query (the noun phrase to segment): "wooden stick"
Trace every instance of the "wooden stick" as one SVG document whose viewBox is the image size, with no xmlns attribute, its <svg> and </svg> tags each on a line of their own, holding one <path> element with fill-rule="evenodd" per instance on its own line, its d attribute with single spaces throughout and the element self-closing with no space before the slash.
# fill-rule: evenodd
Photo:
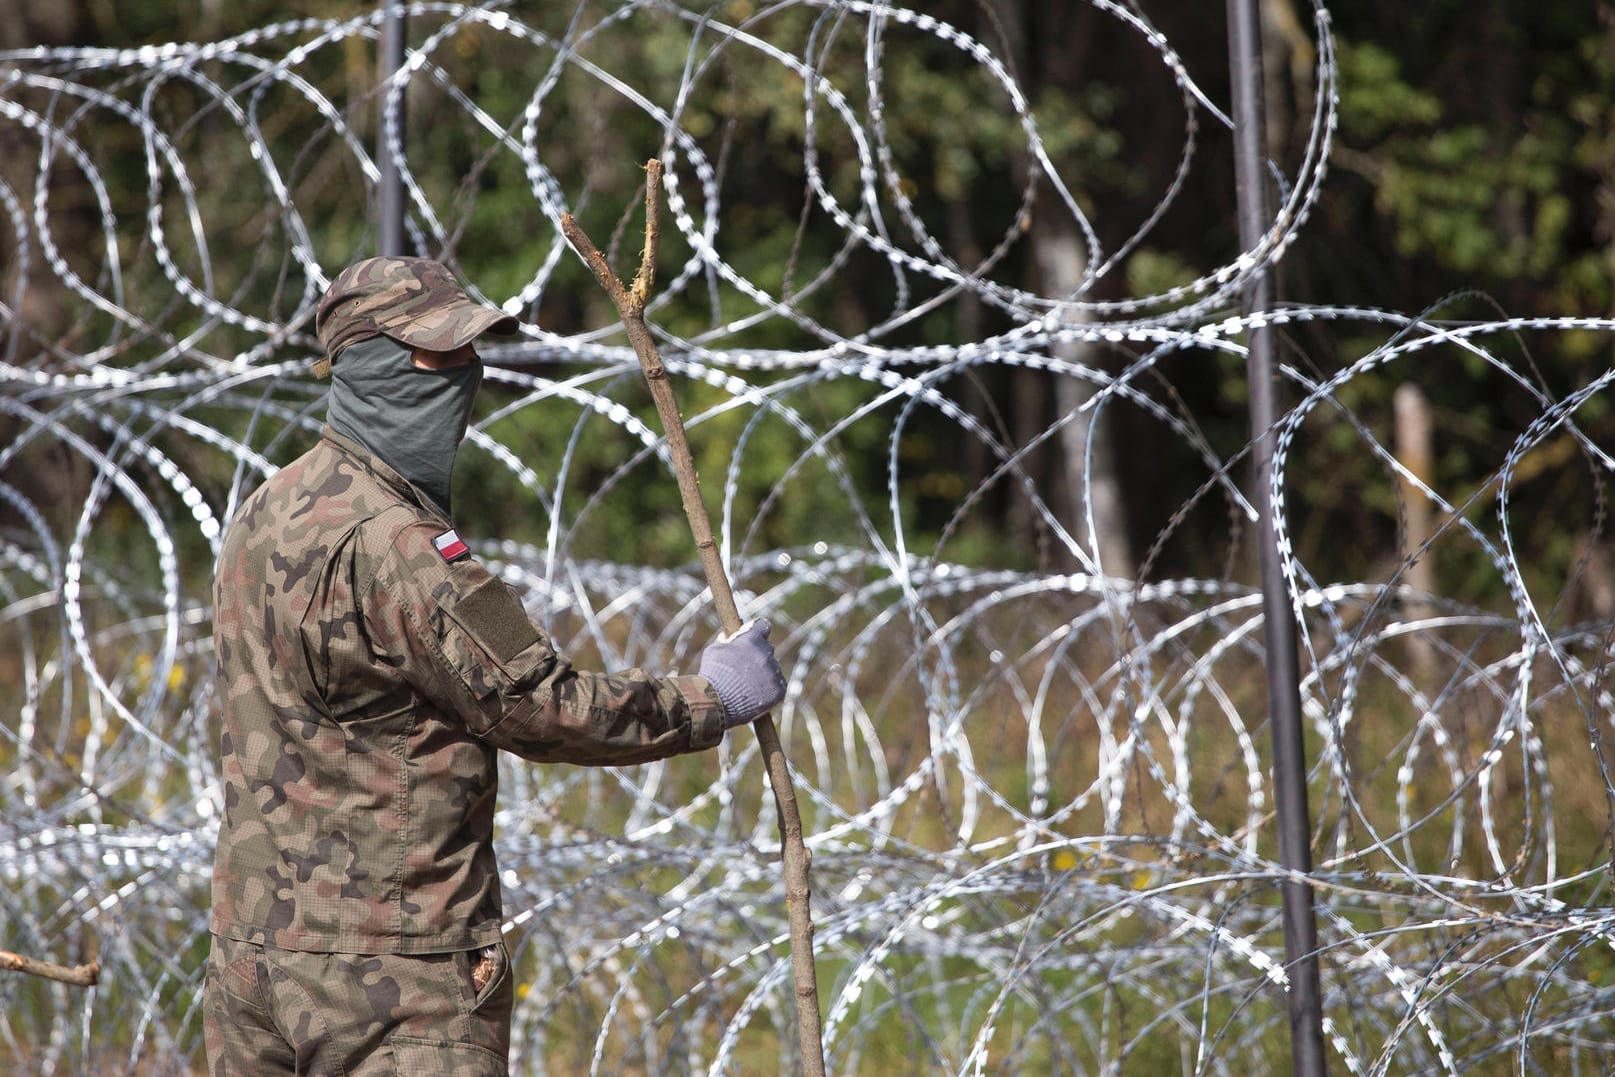
<svg viewBox="0 0 1615 1077">
<path fill-rule="evenodd" d="M 20 972 L 77 986 L 93 986 L 99 982 L 100 966 L 98 962 L 69 967 L 25 956 L 8 951 L 0 950 L 0 970 Z"/>
<path fill-rule="evenodd" d="M 654 159 L 647 162 L 645 243 L 641 263 L 631 289 L 625 287 L 575 220 L 568 213 L 561 216 L 562 233 L 585 261 L 618 310 L 648 384 L 664 428 L 684 509 L 724 632 L 734 632 L 742 621 L 712 533 L 680 413 L 662 359 L 644 320 L 644 309 L 652 286 L 658 245 L 661 201 L 661 163 Z M 820 1015 L 814 959 L 809 877 L 811 857 L 803 841 L 802 826 L 787 761 L 771 715 L 764 715 L 751 723 L 760 743 L 776 807 L 781 838 L 802 1066 L 807 1077 L 823 1077 L 824 1069 Z"/>
</svg>

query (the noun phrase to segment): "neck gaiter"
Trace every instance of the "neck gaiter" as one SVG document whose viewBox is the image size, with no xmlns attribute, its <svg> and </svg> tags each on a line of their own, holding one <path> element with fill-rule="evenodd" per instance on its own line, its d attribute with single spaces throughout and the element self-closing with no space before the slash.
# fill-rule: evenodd
<svg viewBox="0 0 1615 1077">
<path fill-rule="evenodd" d="M 327 420 L 333 429 L 374 453 L 426 495 L 445 515 L 449 517 L 452 474 L 456 451 L 467 429 L 471 408 L 483 374 L 480 359 L 453 369 L 429 370 L 413 366 L 411 350 L 382 335 L 347 346 L 333 366 Z"/>
</svg>

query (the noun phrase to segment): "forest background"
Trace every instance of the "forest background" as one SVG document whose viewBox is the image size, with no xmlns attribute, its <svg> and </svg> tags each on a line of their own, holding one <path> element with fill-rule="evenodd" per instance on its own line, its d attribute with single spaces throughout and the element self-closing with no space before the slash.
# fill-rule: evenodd
<svg viewBox="0 0 1615 1077">
<path fill-rule="evenodd" d="M 1278 270 L 1278 295 L 1297 304 L 1373 307 L 1449 320 L 1516 315 L 1610 316 L 1615 287 L 1615 5 L 1438 0 L 1412 8 L 1345 0 L 1330 7 L 1340 63 L 1339 129 L 1319 204 Z M 952 0 L 925 6 L 1005 57 L 1030 103 L 1050 157 L 1112 251 L 1150 211 L 1181 161 L 1184 113 L 1180 91 L 1138 33 L 1089 4 Z M 1021 231 L 992 277 L 1049 297 L 1068 291 L 1082 255 L 1074 223 L 1044 188 L 1017 220 L 1029 167 L 1024 134 L 973 60 L 925 34 L 888 46 L 885 123 L 918 213 L 962 264 L 981 260 L 1014 221 Z M 728 255 L 751 278 L 789 294 L 792 276 L 833 256 L 840 232 L 818 226 L 799 172 L 804 116 L 800 85 L 737 95 L 719 64 L 683 118 L 691 135 L 718 143 Z M 1251 558 L 1232 556 L 1225 508 L 1205 504 L 1208 526 L 1162 531 L 1198 481 L 1186 445 L 1151 436 L 1147 415 L 1121 412 L 1095 443 L 1095 480 L 1122 492 L 1096 507 L 1108 571 L 1149 578 L 1253 570 Z M 453 249 L 421 252 L 455 258 L 490 296 L 508 295 L 532 274 L 534 234 L 550 235 L 512 157 L 487 154 L 459 125 L 435 124 L 433 98 L 412 92 L 407 133 L 411 170 L 447 213 Z M 1436 422 L 1435 487 L 1484 491 L 1496 461 L 1535 413 L 1471 355 L 1352 378 L 1340 399 L 1390 442 L 1391 396 L 1400 381 L 1422 379 Z M 1373 578 L 1397 550 L 1398 496 L 1393 480 L 1342 427 L 1288 477 L 1298 552 L 1320 577 Z M 0 48 L 205 41 L 291 17 L 344 18 L 375 10 L 369 3 L 250 0 L 157 6 L 137 0 L 25 0 L 0 26 Z M 582 82 L 545 113 L 540 152 L 556 177 L 579 177 L 572 210 L 626 262 L 638 251 L 623 211 L 636 205 L 637 164 L 658 150 L 661 134 L 649 120 Z M 1218 124 L 1202 122 L 1189 181 L 1142 244 L 1097 282 L 1096 300 L 1150 294 L 1186 281 L 1236 252 L 1230 137 Z M 1550 593 L 1585 556 L 1602 525 L 1579 477 L 1561 468 L 1577 451 L 1568 435 L 1539 447 L 1515 476 L 1521 545 Z M 1310 10 L 1289 0 L 1263 0 L 1268 131 L 1273 160 L 1295 161 L 1312 123 L 1315 52 Z M 934 533 L 995 463 L 977 442 L 920 421 L 905 435 L 903 499 L 911 530 Z M 994 367 L 975 375 L 961 401 L 1012 445 L 1026 445 L 1075 404 L 1073 381 L 1028 368 Z M 1073 566 L 1004 483 L 951 549 L 952 556 L 1057 572 Z M 435 57 L 491 116 L 517 115 L 536 77 L 508 39 L 471 28 Z M 1249 438 L 1243 367 L 1213 362 L 1176 370 L 1167 395 L 1229 456 Z M 850 336 L 879 321 L 894 301 L 891 269 L 875 255 L 850 258 L 832 287 L 798 300 L 825 324 Z M 1213 102 L 1229 99 L 1222 10 L 1158 4 L 1147 12 Z M 979 340 L 1010 325 L 1002 312 L 969 293 L 889 332 L 880 343 L 896 349 Z M 1607 335 L 1569 333 L 1518 343 L 1551 396 L 1583 384 L 1611 361 Z M 530 319 L 563 336 L 612 324 L 613 314 L 578 262 L 567 258 Z M 1385 341 L 1389 331 L 1300 323 L 1285 329 L 1282 358 L 1312 375 L 1331 372 Z M 688 558 L 681 523 L 671 510 L 664 528 L 598 514 L 592 538 L 607 556 L 656 565 Z M 202 175 L 197 183 L 224 278 L 232 249 L 249 258 L 259 206 Z M 88 328 L 65 294 L 35 285 L 17 319 L 34 348 Z M 676 85 L 686 66 L 687 33 L 616 35 L 648 80 Z M 1026 459 L 1036 485 L 1072 516 L 1080 487 L 1067 442 L 1052 438 Z M 354 167 L 309 153 L 297 181 L 299 206 L 351 200 Z M 796 526 L 840 511 L 833 490 L 820 503 L 800 488 L 766 520 L 765 545 L 789 546 Z M 375 207 L 368 219 L 338 212 L 315 241 L 328 268 L 368 250 Z M 147 180 L 135 130 L 125 127 L 127 170 L 108 174 L 112 204 L 143 213 Z M 1473 599 L 1497 577 L 1459 552 L 1436 560 L 1438 590 Z M 867 467 L 850 429 L 843 437 L 856 479 L 878 498 L 887 480 L 882 429 L 867 425 Z M 346 79 L 357 102 L 377 82 L 376 57 L 351 38 L 331 79 Z M 718 346 L 787 349 L 804 345 L 791 322 L 775 318 Z M 1584 429 L 1599 444 L 1615 442 L 1615 412 L 1598 398 L 1577 412 Z M 583 8 L 547 4 L 511 12 L 558 36 Z M 851 185 L 831 127 L 816 145 L 829 183 Z M 673 307 L 659 316 L 670 333 L 699 334 L 703 312 Z M 827 33 L 823 64 L 860 62 L 858 34 L 839 44 Z M 1131 356 L 1119 345 L 1070 356 L 1119 372 Z M 82 488 L 83 480 L 40 460 L 29 483 Z M 268 115 L 262 129 L 269 143 L 309 137 Z M 71 230 L 72 192 L 53 194 L 53 226 Z M 648 474 L 641 503 L 672 508 L 672 493 Z M 35 163 L 0 146 L 7 173 L 25 181 Z M 373 139 L 375 108 L 352 107 L 348 119 Z M 228 326 L 208 336 L 212 354 L 232 354 Z M 740 22 L 756 5 L 731 2 L 716 13 Z M 86 238 L 99 228 L 86 193 L 80 201 Z M 687 256 L 675 237 L 666 243 L 664 265 Z M 217 231 L 226 220 L 239 223 L 240 243 Z M 536 429 L 532 452 L 558 450 Z M 827 414 L 857 402 L 826 398 Z M 488 519 L 488 534 L 520 522 Z"/>
</svg>

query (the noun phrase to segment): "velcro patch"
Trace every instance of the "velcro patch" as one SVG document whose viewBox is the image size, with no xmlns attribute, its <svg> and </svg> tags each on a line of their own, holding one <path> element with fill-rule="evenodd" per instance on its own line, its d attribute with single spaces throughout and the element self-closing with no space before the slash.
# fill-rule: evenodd
<svg viewBox="0 0 1615 1077">
<path fill-rule="evenodd" d="M 459 537 L 455 531 L 451 529 L 436 536 L 433 540 L 434 546 L 443 557 L 445 561 L 452 562 L 469 555 L 469 548 Z"/>
<path fill-rule="evenodd" d="M 507 662 L 540 638 L 514 592 L 498 578 L 490 577 L 480 583 L 456 603 L 451 613 L 499 662 Z"/>
</svg>

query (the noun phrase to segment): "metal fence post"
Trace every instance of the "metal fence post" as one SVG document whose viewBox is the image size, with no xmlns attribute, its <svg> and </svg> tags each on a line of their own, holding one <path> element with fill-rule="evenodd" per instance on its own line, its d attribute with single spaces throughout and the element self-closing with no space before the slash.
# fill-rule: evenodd
<svg viewBox="0 0 1615 1077">
<path fill-rule="evenodd" d="M 384 256 L 404 255 L 404 205 L 401 164 L 388 144 L 386 134 L 389 94 L 384 92 L 379 96 L 376 148 L 379 169 L 378 194 L 377 253 Z M 382 86 L 389 86 L 391 79 L 404 65 L 406 22 L 401 0 L 385 0 L 385 15 L 380 43 L 379 70 Z M 401 151 L 405 128 L 405 100 L 400 92 L 396 113 L 399 147 Z"/>
<path fill-rule="evenodd" d="M 1325 1065 L 1314 892 L 1311 883 L 1310 829 L 1295 626 L 1273 526 L 1272 472 L 1277 412 L 1272 327 L 1255 323 L 1247 329 L 1249 398 L 1254 452 L 1255 498 L 1259 513 L 1258 536 L 1280 860 L 1291 876 L 1281 884 L 1293 1073 L 1298 1077 L 1324 1077 Z M 1259 15 L 1255 0 L 1227 0 L 1235 148 L 1236 188 L 1242 249 L 1254 250 L 1269 230 Z M 1274 287 L 1266 269 L 1252 274 L 1244 289 L 1243 308 L 1246 314 L 1271 308 Z"/>
</svg>

